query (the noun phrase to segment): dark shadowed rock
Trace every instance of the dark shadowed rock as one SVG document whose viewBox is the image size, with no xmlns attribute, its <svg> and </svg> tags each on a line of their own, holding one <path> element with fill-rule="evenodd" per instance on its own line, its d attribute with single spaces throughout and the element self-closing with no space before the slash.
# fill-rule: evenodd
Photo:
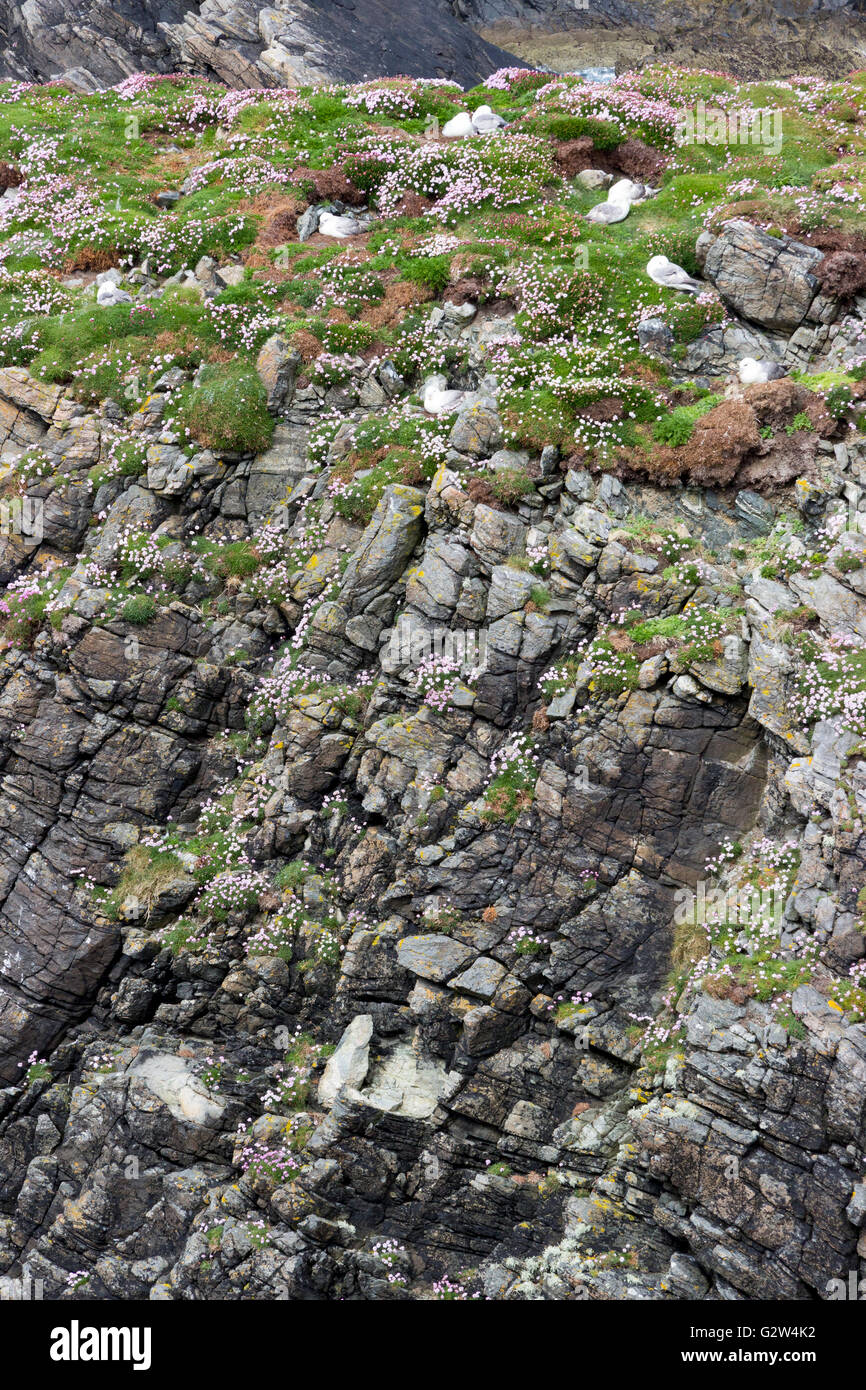
<svg viewBox="0 0 866 1390">
<path fill-rule="evenodd" d="M 117 82 L 137 71 L 169 71 L 178 66 L 221 80 L 231 87 L 291 86 L 323 81 L 359 81 L 373 74 L 444 77 L 470 87 L 499 66 L 515 61 L 512 55 L 483 40 L 457 16 L 447 0 L 345 0 L 335 4 L 287 3 L 276 10 L 249 0 L 235 0 L 229 7 L 210 3 L 195 8 L 179 0 L 156 4 L 154 0 L 124 0 L 118 5 L 91 0 L 72 18 L 63 5 L 44 0 L 24 6 L 5 0 L 0 3 L 0 32 L 8 37 L 0 59 L 0 77 L 45 79 L 65 72 L 80 90 L 91 91 Z"/>
</svg>

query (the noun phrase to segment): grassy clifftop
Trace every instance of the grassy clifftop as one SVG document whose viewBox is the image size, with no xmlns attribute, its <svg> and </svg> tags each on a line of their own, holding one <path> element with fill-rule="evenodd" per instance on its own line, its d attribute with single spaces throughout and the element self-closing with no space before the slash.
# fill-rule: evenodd
<svg viewBox="0 0 866 1390">
<path fill-rule="evenodd" d="M 25 366 L 44 382 L 69 384 L 81 400 L 115 399 L 128 417 L 167 365 L 208 366 L 207 379 L 177 399 L 178 424 L 194 440 L 224 448 L 260 449 L 268 442 L 269 418 L 251 366 L 262 343 L 279 328 L 301 350 L 307 370 L 337 383 L 351 355 L 388 357 L 409 374 L 461 368 L 454 351 L 427 330 L 423 301 L 436 297 L 509 298 L 518 305 L 521 341 L 501 348 L 502 403 L 514 438 L 526 444 L 573 442 L 603 453 L 636 441 L 635 422 L 657 418 L 653 371 L 641 362 L 635 325 L 657 306 L 684 345 L 724 312 L 713 293 L 694 303 L 653 284 L 643 272 L 648 257 L 661 251 L 693 271 L 696 235 L 736 214 L 780 234 L 831 228 L 853 232 L 862 218 L 865 77 L 831 84 L 813 78 L 742 86 L 723 76 L 656 69 L 603 86 L 508 69 L 465 95 L 451 84 L 397 79 L 351 87 L 240 93 L 190 79 L 135 77 L 96 97 L 69 93 L 61 86 L 5 85 L 0 98 L 0 138 L 10 155 L 1 177 L 10 187 L 0 207 L 0 363 Z M 677 145 L 678 121 L 701 100 L 736 117 L 751 108 L 768 108 L 784 134 L 779 150 L 755 143 Z M 591 164 L 644 172 L 662 191 L 618 226 L 594 227 L 583 216 L 602 196 L 572 178 L 576 166 Z M 344 243 L 317 235 L 299 243 L 296 222 L 308 203 L 334 198 L 379 212 L 371 230 Z M 504 131 L 466 141 L 443 142 L 435 130 L 457 111 L 487 103 L 507 119 Z M 214 298 L 170 279 L 205 256 L 241 267 Z M 111 266 L 132 274 L 133 302 L 96 308 L 90 281 Z M 608 396 L 615 380 L 632 406 L 616 423 L 587 419 L 585 409 Z"/>
</svg>

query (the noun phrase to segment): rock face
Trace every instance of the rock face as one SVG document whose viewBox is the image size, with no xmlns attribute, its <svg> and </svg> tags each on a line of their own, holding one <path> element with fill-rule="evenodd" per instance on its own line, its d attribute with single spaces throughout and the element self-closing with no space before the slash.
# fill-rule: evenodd
<svg viewBox="0 0 866 1390">
<path fill-rule="evenodd" d="M 169 71 L 174 56 L 159 26 L 163 23 L 181 24 L 188 6 L 181 0 L 165 5 L 143 0 L 124 0 L 118 5 L 88 4 L 77 11 L 73 22 L 65 5 L 50 2 L 24 6 L 4 1 L 0 11 L 0 30 L 4 37 L 0 73 L 5 78 L 42 80 L 67 72 L 86 90 L 94 90 L 139 70 Z"/>
<path fill-rule="evenodd" d="M 687 4 L 669 0 L 600 0 L 586 7 L 573 5 L 570 0 L 454 0 L 454 9 L 490 39 L 521 54 L 522 58 L 563 71 L 617 64 L 632 67 L 660 61 L 732 72 L 743 78 L 769 77 L 781 71 L 806 71 L 841 77 L 851 68 L 861 68 L 866 47 L 862 11 L 856 1 L 795 0 L 781 5 L 778 0 L 753 0 L 746 13 L 730 0 L 701 0 Z"/>
<path fill-rule="evenodd" d="M 743 221 L 732 221 L 716 236 L 707 233 L 700 239 L 698 251 L 706 278 L 716 287 L 725 303 L 741 316 L 769 331 L 792 333 L 808 316 L 820 320 L 820 305 L 813 307 L 820 288 L 813 272 L 823 254 L 814 248 L 784 238 L 774 237 Z"/>
<path fill-rule="evenodd" d="M 73 885 L 82 871 L 104 880 L 145 827 L 191 816 L 227 770 L 213 735 L 240 722 L 256 686 L 256 660 L 239 670 L 213 658 L 230 640 L 179 602 L 140 632 L 132 656 L 124 624 L 91 625 L 84 580 L 64 625 L 4 671 L 0 716 L 24 728 L 7 744 L 0 798 L 5 847 L 1 994 L 5 1091 L 0 1094 L 0 1254 L 8 1271 L 26 1264 L 56 1297 L 86 1247 L 93 1250 L 87 1298 L 282 1297 L 411 1297 L 410 1247 L 430 1278 L 472 1252 L 488 1297 L 561 1299 L 578 1286 L 609 1297 L 807 1299 L 862 1256 L 866 1033 L 834 1009 L 830 983 L 798 987 L 786 1020 L 753 997 L 716 997 L 696 986 L 679 999 L 683 1043 L 661 1072 L 641 1069 L 632 1020 L 654 1013 L 668 972 L 676 903 L 721 843 L 766 833 L 795 835 L 801 859 L 782 930 L 813 930 L 849 963 L 864 954 L 853 906 L 866 866 L 864 838 L 836 790 L 841 778 L 866 812 L 866 764 L 835 724 L 818 726 L 811 753 L 790 719 L 793 697 L 777 616 L 805 603 L 862 636 L 866 611 L 857 573 L 747 582 L 744 624 L 717 653 L 674 671 L 663 654 L 644 661 L 638 686 L 617 699 L 592 702 L 589 675 L 547 707 L 532 797 L 513 821 L 483 814 L 488 755 L 515 711 L 533 707 L 534 676 L 575 624 L 590 629 L 637 600 L 664 614 L 697 593 L 636 549 L 614 510 L 654 508 L 660 524 L 685 516 L 678 499 L 571 472 L 552 500 L 509 514 L 471 501 L 444 467 L 428 492 L 392 485 L 363 531 L 332 517 L 318 560 L 336 626 L 319 611 L 308 648 L 334 674 L 381 655 L 383 681 L 359 723 L 323 693 L 290 701 L 265 745 L 270 800 L 247 840 L 254 865 L 331 850 L 356 919 L 343 919 L 336 956 L 315 952 L 334 910 L 324 876 L 308 877 L 290 952 L 246 955 L 239 940 L 266 927 L 279 903 L 236 910 L 210 928 L 205 954 L 174 953 L 160 933 L 189 912 L 195 857 L 123 902 L 113 924 Z M 380 636 L 405 611 L 415 624 L 451 623 L 474 611 L 489 623 L 487 671 L 443 716 L 408 702 Z M 228 490 L 224 469 L 199 470 L 212 518 L 261 517 L 304 480 L 304 415 L 297 395 L 271 450 L 249 465 L 246 490 Z M 101 421 L 18 370 L 0 374 L 6 434 L 86 463 Z M 532 577 L 505 563 L 544 516 L 555 525 L 556 609 L 527 613 Z M 106 554 L 131 516 L 150 528 L 164 524 L 166 502 L 139 479 L 117 490 L 92 548 Z M 323 795 L 337 791 L 369 823 L 362 839 L 346 819 L 316 820 Z M 382 1230 L 397 1244 L 406 1282 L 388 1282 L 371 1248 Z M 254 653 L 254 613 L 237 611 L 223 622 Z M 19 1061 L 35 1050 L 53 1074 L 21 1086 Z M 721 574 L 705 574 L 701 601 L 728 605 Z M 638 1251 L 637 1263 L 596 1264 L 598 1248 Z M 729 541 L 750 531 L 735 508 L 725 519 Z M 216 1209 L 225 1228 L 216 1246 L 204 1234 Z M 248 1223 L 266 1221 L 269 1244 L 251 1242 Z M 760 516 L 761 497 L 744 495 L 742 517 Z M 351 557 L 340 573 L 327 556 L 347 545 Z M 187 493 L 172 494 L 177 516 L 192 504 Z"/>
<path fill-rule="evenodd" d="M 820 0 L 797 0 L 784 6 L 773 0 L 751 4 L 746 34 L 741 11 L 727 0 L 704 0 L 696 6 L 599 0 L 585 11 L 568 0 L 404 0 L 336 0 L 327 6 L 311 0 L 284 0 L 270 7 L 251 0 L 155 3 L 151 0 L 89 1 L 70 17 L 67 7 L 52 0 L 0 0 L 0 77 L 43 80 L 62 74 L 86 92 L 110 85 L 135 72 L 189 71 L 216 78 L 232 87 L 279 86 L 330 80 L 358 81 L 372 74 L 441 76 L 470 86 L 500 66 L 532 58 L 558 70 L 658 60 L 727 68 L 746 78 L 782 71 L 820 71 L 839 76 L 862 65 L 866 46 L 862 12 L 855 0 L 828 6 Z"/>
<path fill-rule="evenodd" d="M 459 315 L 410 294 L 410 348 L 306 358 L 293 310 L 244 340 L 229 377 L 258 402 L 254 447 L 207 445 L 173 413 L 195 394 L 199 352 L 159 361 L 146 395 L 117 400 L 36 379 L 37 363 L 0 369 L 0 485 L 28 482 L 41 526 L 0 528 L 0 1276 L 42 1279 L 49 1300 L 431 1300 L 443 1278 L 487 1299 L 816 1300 L 866 1265 L 866 442 L 845 363 L 861 356 L 866 299 L 817 318 L 809 249 L 732 224 L 702 250 L 735 313 L 720 355 L 761 333 L 784 356 L 806 351 L 849 382 L 840 420 L 801 379 L 739 386 L 688 423 L 696 455 L 683 483 L 637 471 L 631 444 L 608 463 L 548 441 L 545 421 L 515 439 L 503 344 L 529 351 L 530 306 L 492 298 Z M 134 305 L 105 308 L 129 329 L 179 280 L 148 265 L 126 273 Z M 184 274 L 183 323 L 217 283 L 240 284 L 237 259 L 212 256 Z M 418 392 L 429 362 L 455 367 L 453 415 L 434 418 Z M 99 311 L 94 288 L 79 286 L 81 324 Z M 723 437 L 713 481 L 701 481 L 716 430 Z M 374 286 L 376 313 L 400 281 Z"/>
<path fill-rule="evenodd" d="M 323 1107 L 329 1108 L 342 1089 L 347 1085 L 357 1089 L 365 1079 L 369 1068 L 369 1045 L 373 1030 L 373 1020 L 371 1015 L 358 1015 L 346 1029 L 335 1052 L 328 1061 L 318 1086 L 318 1098 Z"/>
<path fill-rule="evenodd" d="M 216 78 L 232 87 L 289 86 L 324 81 L 358 81 L 372 74 L 438 76 L 472 86 L 500 65 L 515 61 L 512 55 L 481 39 L 459 19 L 446 0 L 339 0 L 327 5 L 290 0 L 271 8 L 251 0 L 238 0 L 229 6 L 209 0 L 194 6 L 179 0 L 156 4 L 149 0 L 124 0 L 118 5 L 95 0 L 77 8 L 73 22 L 63 4 L 40 0 L 23 5 L 0 0 L 0 34 L 5 38 L 0 60 L 0 78 L 47 79 L 64 73 L 83 90 L 97 90 L 136 72 L 190 71 Z"/>
<path fill-rule="evenodd" d="M 343 605 L 350 614 L 360 613 L 385 592 L 402 573 L 417 544 L 423 527 L 424 494 L 414 488 L 395 486 L 386 491 L 364 535 L 361 545 L 351 559 L 345 573 L 341 595 Z"/>
</svg>

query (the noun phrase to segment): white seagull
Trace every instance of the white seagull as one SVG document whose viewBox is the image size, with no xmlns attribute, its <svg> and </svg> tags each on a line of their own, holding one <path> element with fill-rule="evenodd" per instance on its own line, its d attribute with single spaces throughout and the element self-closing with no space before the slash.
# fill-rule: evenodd
<svg viewBox="0 0 866 1390">
<path fill-rule="evenodd" d="M 646 185 L 631 180 L 627 178 L 623 178 L 614 183 L 608 191 L 608 201 L 616 203 L 624 203 L 628 205 L 638 202 L 648 195 Z"/>
<path fill-rule="evenodd" d="M 752 357 L 743 357 L 738 364 L 738 375 L 740 383 L 745 386 L 755 384 L 761 384 L 784 377 L 786 373 L 780 363 L 761 361 Z"/>
<path fill-rule="evenodd" d="M 670 261 L 666 256 L 656 255 L 649 260 L 646 267 L 646 272 L 653 281 L 663 287 L 689 293 L 700 294 L 704 288 L 702 284 L 691 276 L 681 267 Z"/>
<path fill-rule="evenodd" d="M 99 286 L 96 297 L 97 303 L 100 307 L 113 307 L 122 303 L 132 303 L 132 297 L 125 291 L 109 281 Z"/>
<path fill-rule="evenodd" d="M 467 112 L 461 112 L 443 125 L 441 133 L 444 138 L 453 139 L 466 137 L 476 134 L 472 116 Z"/>
<path fill-rule="evenodd" d="M 429 414 L 436 415 L 450 414 L 458 410 L 467 393 L 461 390 L 453 389 L 447 389 L 447 377 L 443 374 L 435 374 L 425 379 L 422 389 L 424 410 Z"/>
<path fill-rule="evenodd" d="M 476 134 L 486 134 L 503 127 L 506 123 L 502 117 L 493 111 L 489 105 L 482 105 L 477 108 L 472 117 L 472 124 Z"/>
<path fill-rule="evenodd" d="M 623 220 L 628 216 L 630 205 L 626 202 L 615 202 L 608 200 L 594 206 L 586 215 L 587 220 L 594 223 L 605 224 L 617 223 Z"/>
<path fill-rule="evenodd" d="M 344 239 L 358 234 L 363 230 L 359 222 L 352 215 L 344 215 L 340 216 L 332 213 L 323 212 L 319 220 L 318 231 L 325 236 L 340 239 Z"/>
</svg>

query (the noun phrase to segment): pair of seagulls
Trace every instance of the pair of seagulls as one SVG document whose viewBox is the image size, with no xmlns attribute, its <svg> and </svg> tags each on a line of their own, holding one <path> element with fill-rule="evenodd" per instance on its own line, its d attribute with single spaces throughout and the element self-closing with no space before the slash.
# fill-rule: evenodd
<svg viewBox="0 0 866 1390">
<path fill-rule="evenodd" d="M 442 136 L 451 139 L 492 133 L 505 125 L 504 119 L 495 113 L 489 105 L 481 105 L 471 114 L 463 111 L 447 122 L 442 128 Z M 345 239 L 360 234 L 365 228 L 350 214 L 339 215 L 326 212 L 319 218 L 318 231 L 324 236 L 339 239 Z"/>
<path fill-rule="evenodd" d="M 488 134 L 503 127 L 506 123 L 503 118 L 493 111 L 489 105 L 481 105 L 473 113 L 461 112 L 443 125 L 441 132 L 443 137 L 449 139 L 465 138 L 475 135 Z"/>
<path fill-rule="evenodd" d="M 657 255 L 650 259 L 646 267 L 647 274 L 657 284 L 663 287 L 697 295 L 701 293 L 705 287 L 680 266 L 672 262 L 664 255 Z M 784 377 L 787 373 L 781 365 L 775 362 L 760 361 L 753 357 L 744 357 L 738 361 L 737 374 L 741 385 L 763 384 Z"/>
<path fill-rule="evenodd" d="M 608 192 L 606 201 L 593 207 L 587 215 L 587 221 L 606 225 L 622 221 L 627 217 L 631 207 L 654 196 L 658 191 L 639 181 L 623 178 L 612 185 Z"/>
</svg>

